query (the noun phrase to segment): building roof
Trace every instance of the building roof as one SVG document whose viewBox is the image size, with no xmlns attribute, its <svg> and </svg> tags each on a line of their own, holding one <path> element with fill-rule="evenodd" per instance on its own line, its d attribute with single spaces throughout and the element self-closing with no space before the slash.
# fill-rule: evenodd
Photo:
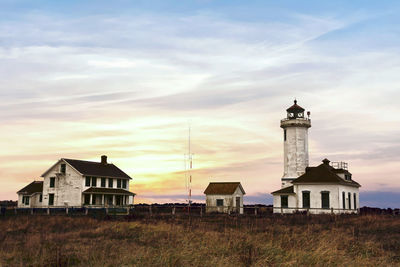
<svg viewBox="0 0 400 267">
<path fill-rule="evenodd" d="M 43 190 L 43 181 L 33 181 L 33 182 L 23 188 L 17 192 L 18 194 L 31 195 L 35 193 L 41 193 Z"/>
<path fill-rule="evenodd" d="M 329 160 L 325 159 L 322 164 L 316 167 L 307 167 L 305 173 L 296 179 L 292 181 L 292 184 L 314 183 L 331 184 L 339 184 L 357 187 L 362 186 L 353 180 L 346 180 L 337 175 L 338 170 L 329 165 Z"/>
<path fill-rule="evenodd" d="M 241 182 L 210 182 L 208 186 L 204 192 L 204 194 L 217 195 L 230 195 L 234 193 L 238 187 L 239 187 L 243 194 L 245 194 L 245 192 L 243 188 L 240 183 Z"/>
<path fill-rule="evenodd" d="M 270 194 L 294 194 L 294 186 L 289 186 L 273 192 Z"/>
<path fill-rule="evenodd" d="M 132 195 L 136 195 L 136 194 L 126 190 L 118 188 L 103 188 L 91 187 L 86 190 L 82 192 L 85 193 L 90 193 L 107 194 L 115 194 Z"/>
<path fill-rule="evenodd" d="M 88 176 L 107 177 L 133 179 L 125 173 L 112 163 L 106 163 L 87 161 L 72 159 L 63 158 L 59 161 L 63 161 L 71 166 L 77 171 L 83 175 Z M 44 177 L 53 167 L 59 163 L 58 162 L 54 165 L 41 176 Z"/>
<path fill-rule="evenodd" d="M 294 111 L 299 111 L 303 112 L 305 109 L 298 105 L 297 104 L 297 100 L 294 100 L 294 105 L 293 105 L 287 109 L 287 112 Z"/>
</svg>

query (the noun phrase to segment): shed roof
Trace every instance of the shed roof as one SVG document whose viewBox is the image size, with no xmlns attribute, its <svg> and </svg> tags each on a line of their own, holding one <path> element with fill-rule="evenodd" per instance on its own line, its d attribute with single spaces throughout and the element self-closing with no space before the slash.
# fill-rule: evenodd
<svg viewBox="0 0 400 267">
<path fill-rule="evenodd" d="M 41 193 L 43 190 L 43 181 L 33 181 L 33 182 L 29 184 L 17 192 L 19 194 L 27 195 L 31 195 L 35 193 Z"/>
<path fill-rule="evenodd" d="M 91 187 L 86 190 L 82 192 L 85 193 L 90 193 L 107 194 L 115 194 L 132 195 L 136 195 L 136 194 L 127 190 L 122 189 L 118 188 L 99 188 Z"/>
<path fill-rule="evenodd" d="M 208 186 L 204 192 L 204 194 L 217 195 L 230 195 L 234 193 L 238 187 L 239 187 L 243 194 L 245 194 L 245 192 L 243 188 L 240 183 L 241 182 L 210 182 Z"/>
</svg>

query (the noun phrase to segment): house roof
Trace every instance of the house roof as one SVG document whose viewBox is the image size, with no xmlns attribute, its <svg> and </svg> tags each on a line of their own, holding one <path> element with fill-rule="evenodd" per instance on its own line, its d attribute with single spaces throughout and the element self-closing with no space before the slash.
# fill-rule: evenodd
<svg viewBox="0 0 400 267">
<path fill-rule="evenodd" d="M 63 158 L 59 160 L 65 162 L 71 166 L 77 171 L 83 175 L 89 176 L 106 177 L 120 178 L 133 179 L 113 164 L 109 163 L 105 163 L 79 160 Z M 53 167 L 59 163 L 58 162 L 54 165 L 41 176 L 44 177 Z"/>
<path fill-rule="evenodd" d="M 43 190 L 43 181 L 33 181 L 33 182 L 23 188 L 17 192 L 18 194 L 31 195 L 35 193 L 41 193 Z"/>
<path fill-rule="evenodd" d="M 93 193 L 110 194 L 115 194 L 132 195 L 136 195 L 136 194 L 126 190 L 118 188 L 99 188 L 91 187 L 86 190 L 82 192 L 85 193 Z"/>
<path fill-rule="evenodd" d="M 358 187 L 362 186 L 353 180 L 346 180 L 337 175 L 338 170 L 329 165 L 329 161 L 325 160 L 323 161 L 325 162 L 316 167 L 307 167 L 305 173 L 296 179 L 292 181 L 292 184 L 315 183 L 338 184 L 346 185 L 351 186 Z"/>
<path fill-rule="evenodd" d="M 289 186 L 273 192 L 270 194 L 294 194 L 294 186 Z"/>
<path fill-rule="evenodd" d="M 204 194 L 217 195 L 230 195 L 234 193 L 238 187 L 239 187 L 243 194 L 245 194 L 245 192 L 243 188 L 240 183 L 241 182 L 210 182 L 208 186 L 204 192 Z"/>
</svg>

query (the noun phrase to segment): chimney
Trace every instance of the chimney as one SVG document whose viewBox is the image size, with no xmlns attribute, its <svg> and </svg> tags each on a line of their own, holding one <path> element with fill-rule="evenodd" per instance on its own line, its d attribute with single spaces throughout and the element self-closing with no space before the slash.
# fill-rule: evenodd
<svg viewBox="0 0 400 267">
<path fill-rule="evenodd" d="M 106 165 L 107 165 L 107 156 L 106 155 L 102 155 L 101 158 L 101 164 Z"/>
</svg>

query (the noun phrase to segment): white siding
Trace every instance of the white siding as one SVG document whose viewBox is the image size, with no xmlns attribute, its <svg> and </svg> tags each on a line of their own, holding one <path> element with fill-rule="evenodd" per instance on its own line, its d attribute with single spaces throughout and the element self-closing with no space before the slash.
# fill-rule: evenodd
<svg viewBox="0 0 400 267">
<path fill-rule="evenodd" d="M 239 187 L 238 187 L 235 192 L 231 195 L 206 195 L 206 212 L 221 212 L 228 213 L 236 211 L 239 207 L 240 213 L 241 214 L 243 214 L 243 194 Z M 217 199 L 223 199 L 224 203 L 223 202 L 223 207 L 217 207 Z M 240 207 L 236 206 L 236 197 L 240 197 Z"/>
</svg>

